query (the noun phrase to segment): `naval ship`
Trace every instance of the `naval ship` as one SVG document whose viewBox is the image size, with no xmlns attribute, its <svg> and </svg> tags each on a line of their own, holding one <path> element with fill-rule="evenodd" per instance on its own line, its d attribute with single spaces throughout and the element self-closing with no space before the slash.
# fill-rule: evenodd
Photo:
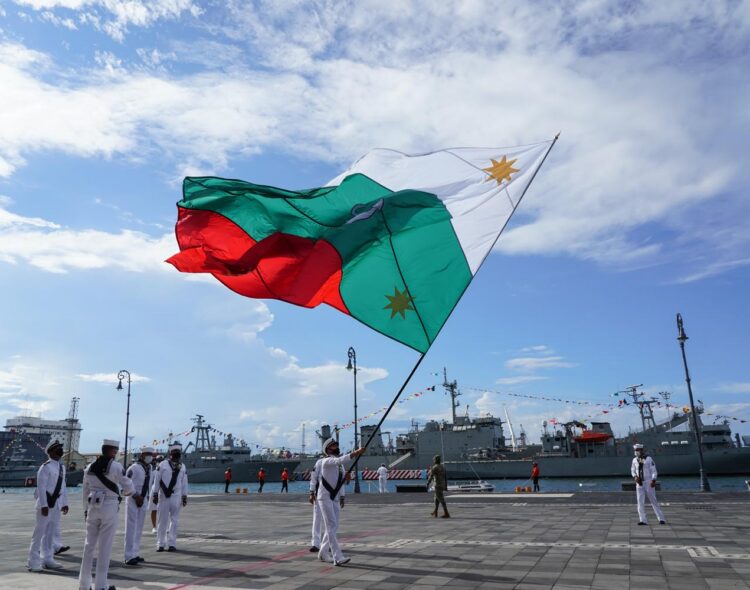
<svg viewBox="0 0 750 590">
<path fill-rule="evenodd" d="M 50 434 L 28 433 L 22 430 L 6 430 L 0 432 L 0 487 L 35 487 L 37 472 L 39 468 L 48 458 L 44 450 L 49 441 Z M 68 464 L 66 474 L 66 486 L 71 487 L 79 485 L 83 478 L 83 470 L 75 470 L 75 464 Z"/>
<path fill-rule="evenodd" d="M 370 446 L 359 462 L 359 470 L 374 470 L 384 463 L 391 469 L 407 470 L 428 469 L 435 454 L 441 455 L 450 479 L 458 480 L 497 479 L 528 479 L 534 462 L 538 463 L 542 477 L 607 477 L 628 475 L 633 455 L 633 443 L 641 443 L 654 458 L 660 475 L 692 475 L 698 473 L 697 441 L 688 412 L 674 413 L 664 422 L 657 423 L 652 408 L 659 400 L 647 398 L 635 388 L 631 388 L 633 401 L 628 407 L 638 407 L 643 427 L 620 438 L 615 437 L 609 422 L 593 422 L 589 425 L 576 421 L 555 425 L 552 429 L 544 422 L 540 445 L 526 445 L 523 432 L 518 445 L 510 421 L 491 416 L 471 418 L 468 414 L 456 416 L 457 398 L 461 395 L 456 381 L 449 382 L 446 375 L 443 385 L 452 402 L 452 422 L 429 420 L 422 428 L 414 421 L 410 431 L 384 443 L 382 433 L 376 432 Z M 698 406 L 696 418 L 700 430 L 705 469 L 708 475 L 750 475 L 750 447 L 743 443 L 738 435 L 733 436 L 728 423 L 702 424 L 703 406 Z M 377 427 L 362 425 L 361 440 L 365 442 Z M 314 459 L 302 459 L 299 470 L 310 470 L 314 464 Z M 323 427 L 318 435 L 323 439 L 330 436 L 330 427 Z M 506 423 L 511 431 L 511 445 L 507 444 L 504 429 Z"/>
<path fill-rule="evenodd" d="M 203 415 L 197 415 L 193 420 L 195 425 L 192 429 L 195 434 L 195 441 L 191 441 L 184 447 L 183 460 L 191 483 L 224 483 L 224 473 L 227 468 L 232 468 L 232 482 L 243 483 L 251 483 L 259 481 L 257 475 L 261 468 L 265 469 L 266 482 L 281 482 L 281 471 L 286 467 L 291 474 L 299 464 L 299 459 L 291 457 L 291 453 L 283 451 L 276 454 L 253 454 L 250 447 L 243 441 L 238 443 L 230 433 L 224 436 L 222 445 L 218 445 L 211 425 L 205 422 Z"/>
</svg>

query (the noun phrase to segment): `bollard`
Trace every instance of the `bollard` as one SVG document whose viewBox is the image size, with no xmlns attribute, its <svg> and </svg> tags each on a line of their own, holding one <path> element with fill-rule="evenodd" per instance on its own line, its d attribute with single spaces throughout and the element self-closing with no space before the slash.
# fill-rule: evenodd
<svg viewBox="0 0 750 590">
<path fill-rule="evenodd" d="M 531 493 L 532 492 L 532 488 L 531 486 L 527 486 L 525 491 L 528 493 Z"/>
<path fill-rule="evenodd" d="M 241 491 L 239 487 L 237 487 L 236 490 L 236 494 L 240 494 L 240 490 Z"/>
<path fill-rule="evenodd" d="M 516 486 L 515 489 L 515 493 L 520 493 L 522 490 L 523 489 L 519 486 Z"/>
<path fill-rule="evenodd" d="M 248 488 L 243 488 L 243 492 L 241 493 L 246 494 L 248 493 Z"/>
</svg>

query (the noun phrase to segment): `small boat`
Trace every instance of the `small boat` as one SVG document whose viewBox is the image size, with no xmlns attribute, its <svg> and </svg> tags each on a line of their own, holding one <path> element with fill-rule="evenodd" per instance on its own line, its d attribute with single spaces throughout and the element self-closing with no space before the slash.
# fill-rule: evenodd
<svg viewBox="0 0 750 590">
<path fill-rule="evenodd" d="M 494 491 L 495 486 L 483 480 L 476 480 L 478 481 L 461 482 L 454 484 L 448 484 L 448 492 L 490 493 Z"/>
<path fill-rule="evenodd" d="M 574 437 L 575 442 L 580 443 L 598 443 L 605 442 L 611 438 L 613 438 L 611 434 L 603 432 L 596 432 L 589 430 L 583 430 L 580 436 Z"/>
</svg>

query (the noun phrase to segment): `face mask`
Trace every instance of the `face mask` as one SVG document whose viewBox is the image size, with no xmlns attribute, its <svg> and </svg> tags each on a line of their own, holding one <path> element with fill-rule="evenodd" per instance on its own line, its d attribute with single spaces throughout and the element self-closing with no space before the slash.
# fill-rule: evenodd
<svg viewBox="0 0 750 590">
<path fill-rule="evenodd" d="M 144 457 L 144 462 L 147 464 L 151 464 L 153 460 L 153 457 L 151 456 L 148 456 Z"/>
<path fill-rule="evenodd" d="M 181 454 L 179 453 L 175 453 L 171 455 L 171 457 L 172 461 L 177 462 L 179 462 L 181 458 Z"/>
</svg>

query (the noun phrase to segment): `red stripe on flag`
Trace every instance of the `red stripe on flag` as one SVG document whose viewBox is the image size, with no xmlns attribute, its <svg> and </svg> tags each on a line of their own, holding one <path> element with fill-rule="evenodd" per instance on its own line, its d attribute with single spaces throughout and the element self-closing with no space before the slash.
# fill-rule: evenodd
<svg viewBox="0 0 750 590">
<path fill-rule="evenodd" d="M 277 299 L 305 307 L 313 307 L 325 303 L 345 313 L 349 313 L 340 295 L 340 286 L 342 275 L 342 263 L 340 255 L 330 243 L 324 240 L 313 240 L 283 233 L 276 233 L 258 242 L 232 221 L 221 214 L 211 211 L 178 207 L 176 234 L 181 252 L 166 260 L 182 272 L 209 273 L 235 292 L 248 297 Z"/>
</svg>

